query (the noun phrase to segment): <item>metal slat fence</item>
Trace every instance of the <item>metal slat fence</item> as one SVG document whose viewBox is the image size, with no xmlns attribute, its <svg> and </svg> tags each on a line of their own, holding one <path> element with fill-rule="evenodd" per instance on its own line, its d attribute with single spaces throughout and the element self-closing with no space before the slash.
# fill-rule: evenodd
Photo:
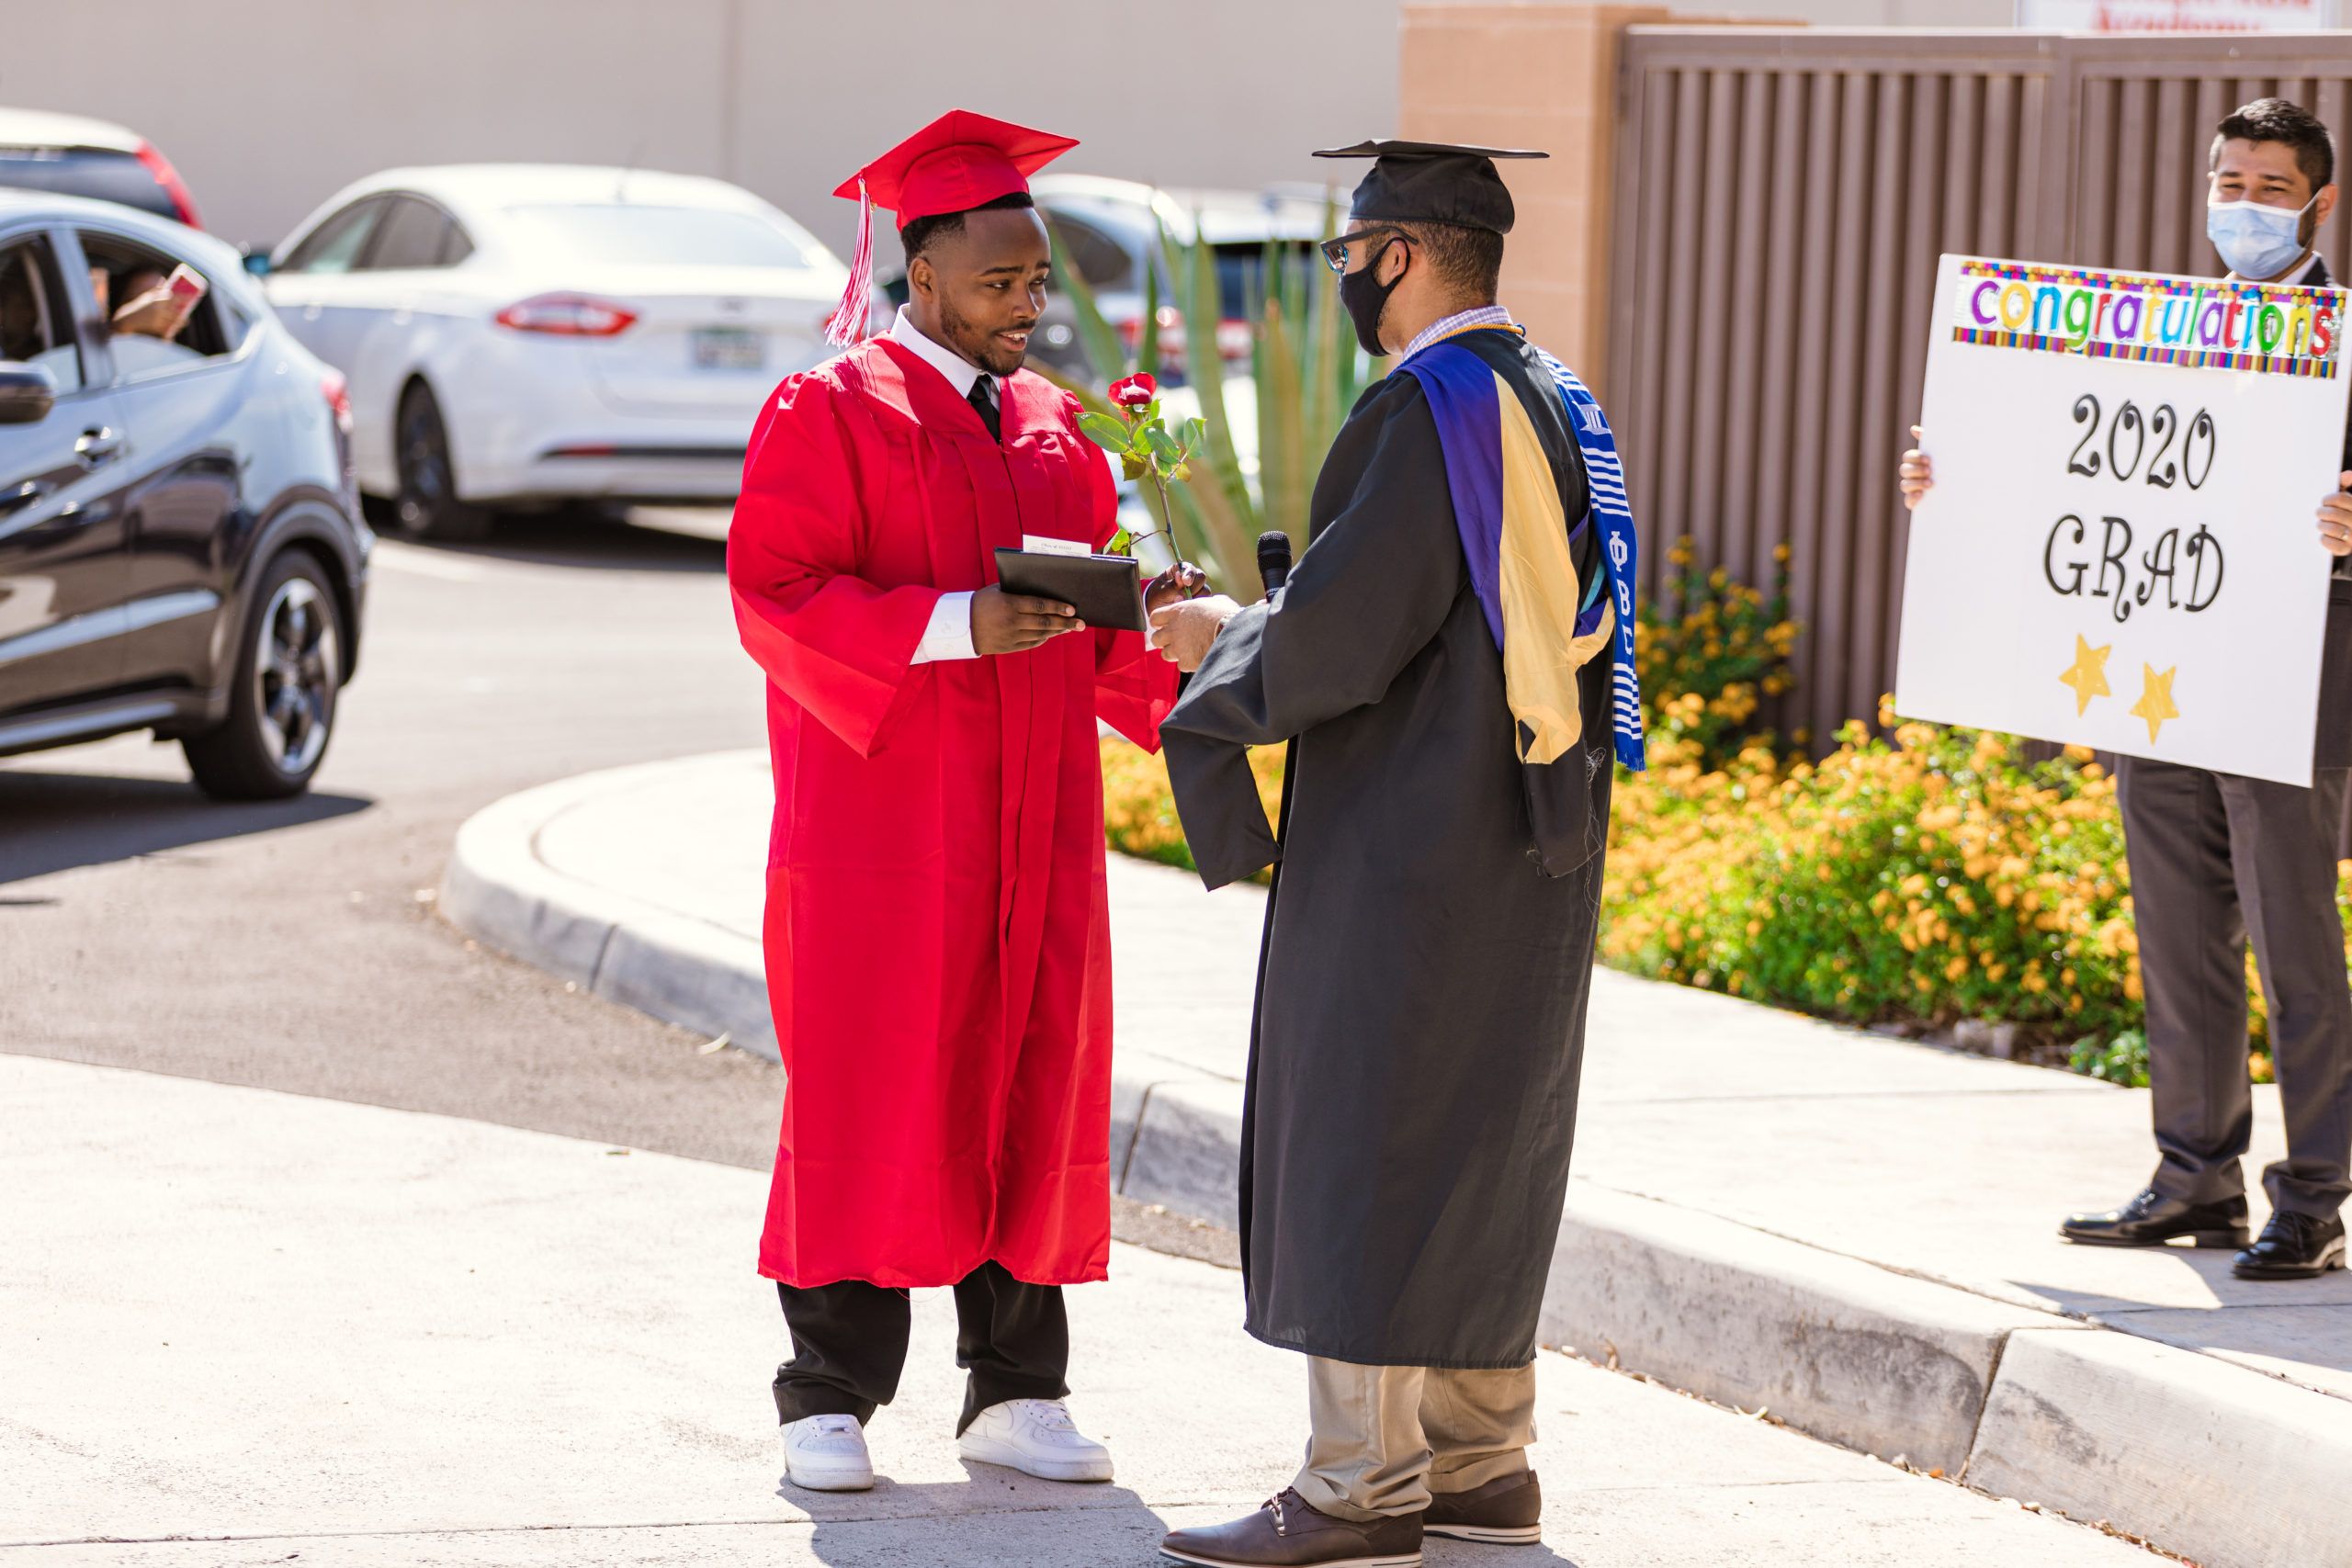
<svg viewBox="0 0 2352 1568">
<path fill-rule="evenodd" d="M 1937 255 L 1945 251 L 2158 271 L 2219 273 L 2203 234 L 2205 152 L 2215 122 L 2244 101 L 2274 94 L 2304 104 L 2344 135 L 2352 101 L 2352 43 L 2341 36 L 2088 37 L 2024 34 L 1631 28 L 1622 51 L 1607 381 L 1636 511 L 1649 537 L 1644 592 L 1657 591 L 1668 539 L 1690 536 L 1703 565 L 1767 584 L 1776 546 L 1792 547 L 1792 611 L 1806 626 L 1796 653 L 1799 683 L 1779 717 L 1824 742 L 1846 718 L 1870 717 L 1893 678 L 1905 533 L 1893 470 L 1919 404 Z M 2322 235 L 2330 267 L 2345 278 L 2348 224 L 2336 220 Z"/>
</svg>

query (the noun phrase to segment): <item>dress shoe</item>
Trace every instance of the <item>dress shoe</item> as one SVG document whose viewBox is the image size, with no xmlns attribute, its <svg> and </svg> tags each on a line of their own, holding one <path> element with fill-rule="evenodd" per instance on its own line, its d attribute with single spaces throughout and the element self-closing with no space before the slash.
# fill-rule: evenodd
<svg viewBox="0 0 2352 1568">
<path fill-rule="evenodd" d="M 872 1488 L 874 1478 L 868 1449 L 858 1419 L 849 1415 L 820 1414 L 785 1424 L 782 1431 L 786 1462 L 786 1479 L 796 1486 L 813 1491 L 860 1491 Z"/>
<path fill-rule="evenodd" d="M 1532 1544 L 1541 1542 L 1542 1495 L 1535 1472 L 1530 1471 L 1504 1476 L 1474 1489 L 1457 1493 L 1435 1492 L 1423 1517 L 1425 1533 L 1485 1543 Z"/>
<path fill-rule="evenodd" d="M 2079 1244 L 2126 1247 L 2160 1246 L 2178 1237 L 2188 1237 L 2196 1248 L 2245 1247 L 2249 1238 L 2246 1201 L 2242 1196 L 2221 1202 L 2195 1203 L 2162 1196 L 2152 1188 L 2143 1190 L 2120 1209 L 2096 1213 L 2079 1213 L 2068 1217 L 2060 1227 L 2064 1238 Z"/>
<path fill-rule="evenodd" d="M 1168 1559 L 1205 1568 L 1418 1568 L 1421 1563 L 1422 1516 L 1416 1514 L 1357 1522 L 1337 1518 L 1314 1509 L 1294 1490 L 1286 1489 L 1250 1516 L 1223 1525 L 1177 1531 L 1165 1538 L 1160 1550 Z"/>
<path fill-rule="evenodd" d="M 1063 1401 L 1023 1398 L 1002 1402 L 983 1409 L 958 1439 L 958 1453 L 967 1460 L 1011 1467 L 1039 1479 L 1077 1483 L 1107 1483 L 1113 1479 L 1113 1462 L 1108 1448 L 1080 1431 Z"/>
<path fill-rule="evenodd" d="M 2330 1270 L 2347 1268 L 2346 1228 L 2340 1216 L 2321 1217 L 2290 1211 L 2276 1211 L 2267 1224 L 2259 1239 L 2236 1256 L 2232 1272 L 2238 1278 L 2259 1280 L 2317 1278 Z"/>
</svg>

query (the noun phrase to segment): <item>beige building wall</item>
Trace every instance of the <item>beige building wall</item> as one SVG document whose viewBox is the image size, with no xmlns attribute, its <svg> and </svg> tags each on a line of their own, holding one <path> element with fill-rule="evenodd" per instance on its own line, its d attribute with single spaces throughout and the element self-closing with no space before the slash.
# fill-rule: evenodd
<svg viewBox="0 0 2352 1568">
<path fill-rule="evenodd" d="M 840 249 L 851 232 L 851 210 L 828 192 L 857 164 L 944 108 L 959 106 L 1063 131 L 1085 142 L 1062 166 L 1169 184 L 1255 187 L 1272 180 L 1328 181 L 1332 168 L 1305 156 L 1311 148 L 1392 131 L 1399 125 L 1400 9 L 1397 0 L 1201 0 L 1140 10 L 1095 0 L 174 0 L 0 1 L 0 104 L 82 113 L 130 125 L 162 146 L 189 181 L 209 227 L 234 241 L 268 245 L 345 181 L 399 164 L 491 160 L 621 163 L 732 178 L 776 202 Z M 2011 0 L 1698 0 L 1710 15 L 1761 13 L 1828 24 L 1996 26 L 2008 21 Z M 1585 112 L 1606 114 L 1612 90 L 1576 60 L 1561 84 L 1564 132 Z M 1424 131 L 1476 97 L 1476 74 L 1449 76 L 1413 124 Z M 1541 2 L 1520 8 L 1542 29 L 1595 6 Z M 1489 62 L 1497 71 L 1553 70 L 1547 58 Z"/>
<path fill-rule="evenodd" d="M 1425 4 L 1406 6 L 1401 20 L 1399 134 L 1417 139 L 1536 148 L 1551 154 L 1545 161 L 1502 163 L 1518 216 L 1506 245 L 1501 297 L 1529 327 L 1532 335 L 1590 381 L 1599 393 L 1606 340 L 1608 231 L 1615 131 L 1618 39 L 1625 26 L 1669 19 L 1664 7 L 1577 6 Z"/>
<path fill-rule="evenodd" d="M 1271 180 L 1327 180 L 1332 166 L 1307 158 L 1310 149 L 1388 132 L 1396 123 L 1396 9 L 1393 0 L 1204 0 L 1142 12 L 1093 0 L 1037 0 L 1009 6 L 967 0 L 87 0 L 88 29 L 50 0 L 0 0 L 0 104 L 86 114 L 132 126 L 161 147 L 187 178 L 208 228 L 235 241 L 268 245 L 345 182 L 398 164 L 492 160 L 619 163 L 731 178 L 783 207 L 838 249 L 845 248 L 855 209 L 829 192 L 860 164 L 946 108 L 961 107 L 1078 136 L 1084 144 L 1058 167 L 1181 185 L 1256 187 Z"/>
</svg>

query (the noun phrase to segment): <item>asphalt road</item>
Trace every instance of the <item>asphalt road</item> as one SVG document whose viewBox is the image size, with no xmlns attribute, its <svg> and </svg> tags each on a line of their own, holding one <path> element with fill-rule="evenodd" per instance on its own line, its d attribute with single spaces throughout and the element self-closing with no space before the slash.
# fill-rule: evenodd
<svg viewBox="0 0 2352 1568">
<path fill-rule="evenodd" d="M 703 537 L 628 525 L 517 520 L 483 548 L 442 549 L 389 541 L 379 549 L 357 679 L 347 689 L 330 753 L 311 795 L 285 806 L 216 806 L 189 785 L 178 749 L 135 737 L 0 761 L 0 1049 L 468 1117 L 746 1166 L 772 1159 L 780 1077 L 773 1067 L 733 1051 L 699 1055 L 700 1039 L 553 982 L 539 971 L 476 948 L 435 914 L 430 900 L 457 827 L 473 811 L 513 791 L 595 768 L 761 743 L 761 677 L 735 641 L 723 571 L 723 514 L 702 515 Z"/>
</svg>

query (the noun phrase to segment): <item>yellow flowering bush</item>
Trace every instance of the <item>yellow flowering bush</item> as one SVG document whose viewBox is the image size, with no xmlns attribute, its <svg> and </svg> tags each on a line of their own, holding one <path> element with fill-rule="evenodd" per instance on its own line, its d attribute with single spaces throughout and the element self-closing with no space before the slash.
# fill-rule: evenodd
<svg viewBox="0 0 2352 1568">
<path fill-rule="evenodd" d="M 1757 733 L 1754 722 L 1763 703 L 1790 690 L 1794 681 L 1789 659 L 1801 628 L 1788 615 L 1788 547 L 1775 548 L 1776 580 L 1770 596 L 1731 579 L 1723 568 L 1699 572 L 1694 547 L 1687 537 L 1668 550 L 1671 572 L 1658 594 L 1644 602 L 1637 612 L 1636 668 L 1644 695 L 1646 729 L 1653 740 L 1681 740 L 1695 744 L 1699 759 L 1710 767 L 1721 766 L 1748 742 L 1771 739 Z"/>
<path fill-rule="evenodd" d="M 1855 1021 L 2004 1020 L 2050 1037 L 2112 1036 L 2139 1024 L 2140 987 L 2113 783 L 2096 763 L 2071 756 L 2031 764 L 2012 737 L 1894 721 L 1891 743 L 1852 723 L 1826 759 L 1784 762 L 1763 746 L 1749 746 L 1723 768 L 1706 769 L 1680 739 L 1653 741 L 1650 773 L 1620 781 L 1611 831 L 1600 951 L 1609 962 L 1629 970 Z"/>
<path fill-rule="evenodd" d="M 1780 590 L 1771 598 L 1692 570 L 1687 545 L 1672 552 L 1686 615 L 1674 622 L 1644 611 L 1637 656 L 1650 712 L 1648 772 L 1617 775 L 1599 953 L 1613 967 L 1853 1022 L 1940 1027 L 1971 1019 L 2018 1024 L 2026 1055 L 2119 1082 L 2145 1083 L 2143 994 L 2121 826 L 2112 779 L 2080 748 L 2050 761 L 2030 761 L 2017 737 L 1899 720 L 1883 700 L 1876 734 L 1858 720 L 1839 731 L 1837 749 L 1818 761 L 1781 755 L 1770 735 L 1748 728 L 1761 698 L 1785 691 L 1794 631 Z M 1113 848 L 1168 863 L 1192 866 L 1159 759 L 1112 739 L 1103 742 L 1107 832 Z M 1283 750 L 1266 747 L 1250 758 L 1270 818 L 1279 800 Z M 2248 964 L 2253 1037 L 2265 1039 L 2263 998 Z M 2352 860 L 2341 864 L 2339 900 L 2352 927 Z M 2250 1064 L 2257 1081 L 2269 1077 L 2269 1058 L 2257 1051 Z"/>
<path fill-rule="evenodd" d="M 1106 838 L 1111 848 L 1134 856 L 1191 870 L 1196 869 L 1178 820 L 1163 757 L 1145 751 L 1120 738 L 1105 736 L 1100 742 L 1104 784 Z M 1270 822 L 1277 818 L 1285 748 L 1269 747 L 1251 750 L 1250 765 Z"/>
</svg>

